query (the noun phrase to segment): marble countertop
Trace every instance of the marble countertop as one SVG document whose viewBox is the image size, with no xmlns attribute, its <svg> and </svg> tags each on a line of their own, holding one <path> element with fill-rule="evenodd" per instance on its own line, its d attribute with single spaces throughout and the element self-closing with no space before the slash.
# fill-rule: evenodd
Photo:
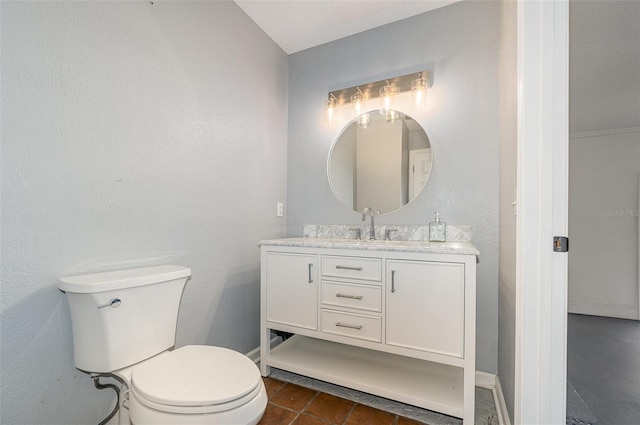
<svg viewBox="0 0 640 425">
<path fill-rule="evenodd" d="M 445 242 L 413 241 L 390 240 L 392 241 L 376 240 L 367 240 L 324 238 L 312 238 L 299 237 L 295 238 L 289 238 L 266 240 L 259 241 L 259 246 L 287 246 L 294 247 L 327 248 L 379 251 L 406 252 L 446 254 L 473 255 L 479 256 L 479 250 L 470 242 L 459 241 Z"/>
</svg>

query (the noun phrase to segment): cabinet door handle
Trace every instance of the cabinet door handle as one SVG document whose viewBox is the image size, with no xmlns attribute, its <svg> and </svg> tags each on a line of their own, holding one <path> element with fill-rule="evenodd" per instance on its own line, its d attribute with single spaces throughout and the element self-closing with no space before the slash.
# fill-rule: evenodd
<svg viewBox="0 0 640 425">
<path fill-rule="evenodd" d="M 308 266 L 308 283 L 313 283 L 312 274 L 312 270 L 313 263 L 309 263 Z"/>
<path fill-rule="evenodd" d="M 355 325 L 345 324 L 338 322 L 336 322 L 335 326 L 338 327 L 350 328 L 351 329 L 361 330 L 364 327 L 361 325 Z"/>
<path fill-rule="evenodd" d="M 363 298 L 363 296 L 357 295 L 351 295 L 338 293 L 337 292 L 336 297 L 342 298 L 346 298 L 358 300 L 362 300 Z"/>
<path fill-rule="evenodd" d="M 344 266 L 340 265 L 336 265 L 336 269 L 352 270 L 357 271 L 362 271 L 363 267 Z"/>
<path fill-rule="evenodd" d="M 394 293 L 395 293 L 395 270 L 391 270 L 391 292 Z"/>
</svg>

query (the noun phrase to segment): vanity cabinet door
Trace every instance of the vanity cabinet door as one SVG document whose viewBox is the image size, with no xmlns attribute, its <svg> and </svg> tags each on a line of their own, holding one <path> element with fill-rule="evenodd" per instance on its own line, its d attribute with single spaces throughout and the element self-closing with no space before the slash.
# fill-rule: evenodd
<svg viewBox="0 0 640 425">
<path fill-rule="evenodd" d="M 268 252 L 266 256 L 266 321 L 275 322 L 308 329 L 317 330 L 318 288 L 318 256 L 309 254 Z"/>
<path fill-rule="evenodd" d="M 387 260 L 386 266 L 386 344 L 431 352 L 463 358 L 464 343 L 464 264 L 415 261 Z"/>
</svg>

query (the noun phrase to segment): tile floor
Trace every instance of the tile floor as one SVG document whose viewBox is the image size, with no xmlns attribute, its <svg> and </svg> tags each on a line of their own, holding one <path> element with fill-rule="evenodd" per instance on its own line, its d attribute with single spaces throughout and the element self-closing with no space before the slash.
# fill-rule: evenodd
<svg viewBox="0 0 640 425">
<path fill-rule="evenodd" d="M 568 358 L 567 363 L 567 423 L 575 423 L 607 425 L 640 425 L 640 321 L 574 314 L 568 314 L 567 343 Z"/>
<path fill-rule="evenodd" d="M 423 423 L 413 420 L 342 398 L 290 383 L 278 380 L 267 376 L 264 380 L 269 399 L 266 411 L 259 425 L 415 425 Z"/>
<path fill-rule="evenodd" d="M 275 368 L 271 368 L 269 378 L 311 389 L 320 393 L 329 394 L 341 399 L 345 399 L 355 403 L 374 408 L 392 414 L 390 415 L 415 420 L 411 423 L 435 425 L 462 425 L 461 419 L 381 397 L 321 381 Z M 484 388 L 476 387 L 475 425 L 498 425 L 497 413 L 492 391 Z"/>
</svg>

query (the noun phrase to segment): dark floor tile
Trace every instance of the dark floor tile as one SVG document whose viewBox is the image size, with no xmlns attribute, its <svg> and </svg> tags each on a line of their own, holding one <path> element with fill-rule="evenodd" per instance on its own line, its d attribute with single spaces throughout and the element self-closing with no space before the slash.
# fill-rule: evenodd
<svg viewBox="0 0 640 425">
<path fill-rule="evenodd" d="M 324 421 L 305 414 L 303 413 L 304 414 L 300 414 L 292 424 L 293 425 L 327 425 L 327 422 Z"/>
<path fill-rule="evenodd" d="M 270 398 L 270 401 L 274 403 L 300 412 L 316 394 L 317 392 L 313 390 L 293 384 L 288 383 Z"/>
<path fill-rule="evenodd" d="M 320 393 L 305 410 L 305 412 L 328 421 L 334 424 L 342 424 L 352 410 L 355 403 L 345 399 L 324 393 Z"/>
<path fill-rule="evenodd" d="M 272 378 L 267 377 L 263 378 L 263 379 L 267 394 L 270 397 L 283 387 L 286 383 Z"/>
<path fill-rule="evenodd" d="M 640 348 L 640 321 L 573 314 L 569 314 L 567 330 L 567 377 L 568 383 L 567 414 L 579 412 L 587 414 L 578 418 L 587 421 L 597 418 L 598 424 L 605 425 L 640 424 Z"/>
<path fill-rule="evenodd" d="M 272 404 L 273 403 L 268 403 L 267 407 L 263 416 L 258 425 L 286 425 L 290 424 L 297 414 L 293 412 Z"/>
<path fill-rule="evenodd" d="M 392 425 L 396 416 L 381 410 L 358 404 L 353 411 L 347 420 L 346 425 Z"/>
</svg>

